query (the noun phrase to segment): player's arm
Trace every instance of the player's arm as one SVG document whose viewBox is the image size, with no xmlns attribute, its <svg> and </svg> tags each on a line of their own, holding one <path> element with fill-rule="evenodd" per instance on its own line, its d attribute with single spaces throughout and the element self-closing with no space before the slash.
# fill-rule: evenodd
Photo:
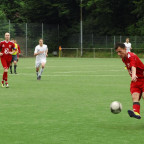
<svg viewBox="0 0 144 144">
<path fill-rule="evenodd" d="M 131 70 L 129 70 L 128 68 L 128 72 L 131 77 L 132 74 Z"/>
<path fill-rule="evenodd" d="M 129 48 L 132 49 L 132 48 L 133 47 Z"/>
<path fill-rule="evenodd" d="M 13 42 L 12 47 L 12 52 L 9 52 L 10 55 L 11 53 L 11 55 L 16 52 L 17 48 L 16 50 L 15 45 Z"/>
<path fill-rule="evenodd" d="M 35 48 L 34 55 L 35 56 L 39 55 L 40 54 L 44 53 L 44 51 L 40 51 L 38 52 L 37 48 Z"/>
<path fill-rule="evenodd" d="M 46 56 L 48 56 L 48 47 L 46 50 Z"/>
<path fill-rule="evenodd" d="M 18 54 L 22 53 L 21 52 L 19 44 L 18 47 Z"/>
<path fill-rule="evenodd" d="M 14 47 L 12 52 L 9 52 L 10 55 L 11 53 L 11 55 L 16 52 L 16 48 Z"/>
<path fill-rule="evenodd" d="M 136 67 L 132 66 L 131 71 L 132 69 L 132 74 L 131 81 L 135 81 L 134 82 L 136 81 L 138 77 L 136 75 Z"/>
<path fill-rule="evenodd" d="M 44 53 L 44 51 L 39 51 L 41 52 L 34 52 L 34 56 L 36 56 L 40 54 Z"/>
</svg>

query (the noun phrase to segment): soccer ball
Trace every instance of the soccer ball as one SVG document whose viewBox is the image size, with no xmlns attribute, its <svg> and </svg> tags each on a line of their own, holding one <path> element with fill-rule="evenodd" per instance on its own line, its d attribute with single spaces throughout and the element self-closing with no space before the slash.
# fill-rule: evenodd
<svg viewBox="0 0 144 144">
<path fill-rule="evenodd" d="M 120 102 L 116 101 L 115 101 L 111 103 L 110 108 L 111 112 L 115 114 L 117 114 L 121 112 L 122 108 L 122 104 Z"/>
</svg>

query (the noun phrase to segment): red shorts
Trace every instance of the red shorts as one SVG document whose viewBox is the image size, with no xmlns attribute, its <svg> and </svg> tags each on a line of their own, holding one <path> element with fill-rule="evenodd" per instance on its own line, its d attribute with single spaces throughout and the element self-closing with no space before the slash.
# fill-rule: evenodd
<svg viewBox="0 0 144 144">
<path fill-rule="evenodd" d="M 137 81 L 135 82 L 131 82 L 130 89 L 131 94 L 136 93 L 140 93 L 141 95 L 144 91 L 144 79 L 137 79 Z"/>
<path fill-rule="evenodd" d="M 11 61 L 10 59 L 10 61 L 4 58 L 1 58 L 1 63 L 4 69 L 8 69 L 10 65 Z"/>
</svg>

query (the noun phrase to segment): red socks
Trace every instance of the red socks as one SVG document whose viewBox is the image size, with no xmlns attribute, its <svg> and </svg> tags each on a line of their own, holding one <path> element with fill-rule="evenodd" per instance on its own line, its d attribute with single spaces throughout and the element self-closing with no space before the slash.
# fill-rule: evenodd
<svg viewBox="0 0 144 144">
<path fill-rule="evenodd" d="M 138 102 L 134 102 L 133 105 L 133 111 L 139 113 L 140 115 L 140 103 Z"/>
</svg>

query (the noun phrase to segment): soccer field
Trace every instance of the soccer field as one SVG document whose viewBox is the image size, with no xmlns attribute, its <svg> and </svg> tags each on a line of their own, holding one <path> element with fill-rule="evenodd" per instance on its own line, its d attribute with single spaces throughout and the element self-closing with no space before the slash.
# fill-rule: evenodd
<svg viewBox="0 0 144 144">
<path fill-rule="evenodd" d="M 144 141 L 143 137 L 144 131 L 144 103 L 141 99 L 141 113 L 142 119 L 140 120 L 128 117 L 127 110 L 132 108 L 132 102 L 129 90 L 130 78 L 126 69 L 124 69 L 124 65 L 120 59 L 113 59 L 74 58 L 48 58 L 45 70 L 44 70 L 41 81 L 36 81 L 35 66 L 35 58 L 21 58 L 18 64 L 17 70 L 18 74 L 16 75 L 9 75 L 9 84 L 10 88 L 0 88 L 0 143 L 3 144 L 116 144 L 120 144 L 143 143 Z M 122 112 L 119 114 L 112 114 L 110 111 L 110 103 L 115 100 L 120 101 L 123 106 Z M 2 78 L 2 65 L 0 68 L 0 75 Z M 142 59 L 143 63 L 144 59 Z"/>
</svg>

